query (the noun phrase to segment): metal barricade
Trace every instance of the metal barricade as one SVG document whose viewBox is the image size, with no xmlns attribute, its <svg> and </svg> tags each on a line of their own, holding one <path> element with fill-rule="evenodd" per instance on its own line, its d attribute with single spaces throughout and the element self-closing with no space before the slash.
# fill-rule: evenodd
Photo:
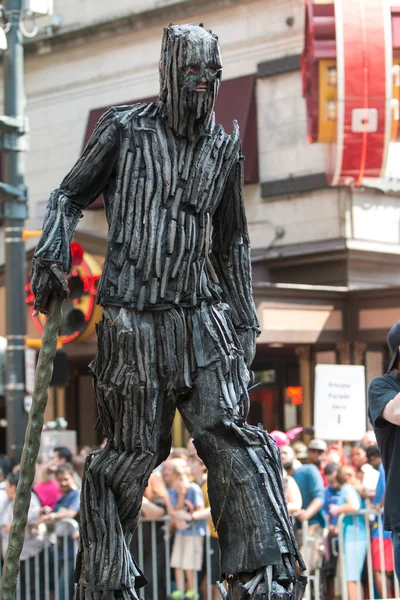
<svg viewBox="0 0 400 600">
<path fill-rule="evenodd" d="M 338 520 L 339 542 L 340 586 L 342 600 L 349 600 L 349 584 L 355 583 L 356 588 L 357 600 L 365 598 L 370 600 L 381 597 L 385 599 L 399 598 L 399 585 L 393 570 L 387 571 L 385 567 L 385 542 L 383 524 L 382 511 L 363 509 L 351 514 L 340 514 Z M 373 538 L 378 540 L 380 569 L 374 569 L 372 553 L 371 526 L 374 521 L 377 525 L 379 536 Z M 379 576 L 382 586 L 381 593 L 378 594 L 377 576 Z M 362 569 L 366 573 L 364 585 L 359 574 Z M 359 572 L 358 576 L 354 578 L 354 568 Z M 387 548 L 393 555 L 393 548 Z"/>
<path fill-rule="evenodd" d="M 47 533 L 41 541 L 27 542 L 31 545 L 29 551 L 30 556 L 20 561 L 20 569 L 17 586 L 16 600 L 72 600 L 74 589 L 74 567 L 78 546 L 78 523 L 72 519 L 65 519 L 56 523 L 56 530 L 52 533 Z M 2 548 L 0 566 L 0 579 L 6 549 L 4 537 L 2 537 Z"/>
<path fill-rule="evenodd" d="M 301 544 L 302 555 L 307 568 L 306 574 L 308 578 L 308 584 L 306 588 L 305 597 L 306 600 L 324 600 L 321 596 L 320 592 L 321 586 L 322 562 L 323 558 L 323 547 L 319 548 L 319 539 L 310 530 L 309 522 L 307 520 L 302 522 L 302 527 L 301 531 L 302 535 Z M 311 563 L 315 563 L 315 567 L 310 571 L 309 566 Z"/>
<path fill-rule="evenodd" d="M 145 600 L 164 600 L 174 592 L 180 592 L 182 599 L 185 594 L 185 589 L 175 581 L 175 575 L 171 566 L 171 560 L 174 538 L 171 528 L 171 518 L 167 516 L 159 520 L 140 519 L 136 533 L 137 549 L 133 546 L 133 553 L 137 558 L 140 567 L 144 569 L 145 575 L 149 581 L 149 585 L 142 589 L 140 595 Z M 210 532 L 207 525 L 206 534 L 201 540 L 202 544 L 201 550 L 195 536 L 189 536 L 189 542 L 185 547 L 187 552 L 191 552 L 196 559 L 202 554 L 201 571 L 194 571 L 193 588 L 195 597 L 204 600 L 212 600 L 212 586 L 217 583 L 211 579 L 211 556 L 212 552 L 210 540 Z M 159 530 L 160 526 L 164 529 L 163 536 L 164 552 L 160 552 L 159 544 L 160 540 Z M 183 564 L 183 545 L 180 554 L 180 564 Z M 144 542 L 150 538 L 151 542 L 150 549 Z M 160 557 L 163 561 L 163 565 L 159 565 Z"/>
<path fill-rule="evenodd" d="M 21 562 L 16 600 L 72 600 L 75 586 L 73 573 L 78 546 L 78 523 L 72 519 L 66 519 L 56 523 L 55 531 L 46 535 L 43 547 L 39 553 Z M 171 518 L 167 516 L 159 520 L 140 519 L 135 538 L 131 547 L 133 554 L 149 581 L 149 585 L 140 590 L 140 597 L 146 600 L 166 600 L 176 588 L 174 584 L 174 573 L 171 577 L 171 553 L 172 549 Z M 211 579 L 211 552 L 210 533 L 207 526 L 207 533 L 203 540 L 203 552 L 202 570 L 194 578 L 194 596 L 200 600 L 212 600 L 213 586 L 217 583 Z M 193 546 L 193 553 L 198 552 L 198 546 Z M 0 580 L 3 561 L 0 560 Z M 182 599 L 185 590 L 182 590 Z"/>
</svg>

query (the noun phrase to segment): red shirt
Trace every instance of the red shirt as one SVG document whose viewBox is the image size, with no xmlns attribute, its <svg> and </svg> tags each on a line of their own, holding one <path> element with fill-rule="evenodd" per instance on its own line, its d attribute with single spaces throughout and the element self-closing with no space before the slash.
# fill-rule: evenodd
<svg viewBox="0 0 400 600">
<path fill-rule="evenodd" d="M 41 482 L 35 485 L 33 489 L 39 498 L 40 502 L 42 506 L 49 506 L 52 510 L 56 502 L 62 495 L 57 480 L 51 480 L 47 482 Z"/>
</svg>

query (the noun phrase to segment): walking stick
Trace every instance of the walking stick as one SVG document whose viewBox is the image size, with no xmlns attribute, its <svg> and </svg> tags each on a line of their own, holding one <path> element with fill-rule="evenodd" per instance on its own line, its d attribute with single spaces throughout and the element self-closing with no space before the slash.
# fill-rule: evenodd
<svg viewBox="0 0 400 600">
<path fill-rule="evenodd" d="M 9 541 L 5 559 L 0 590 L 0 600 L 15 600 L 16 596 L 17 583 L 20 566 L 20 555 L 23 547 L 27 517 L 31 499 L 32 486 L 35 474 L 36 462 L 40 446 L 40 438 L 44 420 L 44 416 L 53 369 L 53 365 L 56 352 L 59 329 L 61 324 L 63 299 L 57 296 L 52 299 L 48 316 L 45 323 L 42 338 L 42 346 L 40 350 L 35 375 L 35 382 L 31 408 L 25 438 L 21 461 L 20 478 L 17 488 L 14 504 L 12 525 L 9 535 Z"/>
</svg>

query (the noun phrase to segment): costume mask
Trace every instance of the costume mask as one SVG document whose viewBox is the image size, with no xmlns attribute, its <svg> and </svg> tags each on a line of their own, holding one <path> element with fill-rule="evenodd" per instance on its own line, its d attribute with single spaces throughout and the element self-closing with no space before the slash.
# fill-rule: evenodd
<svg viewBox="0 0 400 600">
<path fill-rule="evenodd" d="M 217 35 L 201 26 L 187 24 L 185 25 L 171 25 L 164 29 L 160 68 L 160 92 L 158 104 L 160 111 L 176 134 L 194 140 L 199 134 L 211 132 L 214 120 L 214 106 L 220 83 L 222 66 Z"/>
</svg>

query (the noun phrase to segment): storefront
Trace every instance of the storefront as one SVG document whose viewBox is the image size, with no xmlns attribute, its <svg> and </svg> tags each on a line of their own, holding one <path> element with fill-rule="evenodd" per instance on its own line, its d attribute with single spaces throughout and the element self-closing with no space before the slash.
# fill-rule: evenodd
<svg viewBox="0 0 400 600">
<path fill-rule="evenodd" d="M 314 374 L 316 364 L 353 364 L 364 365 L 366 370 L 366 385 L 374 376 L 383 374 L 387 361 L 386 336 L 389 328 L 400 316 L 400 287 L 363 290 L 349 290 L 344 287 L 265 283 L 255 280 L 254 293 L 261 329 L 254 366 L 256 382 L 262 384 L 251 393 L 252 404 L 248 420 L 254 424 L 260 423 L 268 430 L 287 430 L 297 425 L 312 426 Z M 93 429 L 97 418 L 94 392 L 88 365 L 95 355 L 97 341 L 92 319 L 85 333 L 63 344 L 62 351 L 66 361 L 60 360 L 56 371 L 59 377 L 50 391 L 45 421 L 51 421 L 58 417 L 66 418 L 69 428 L 76 430 L 79 445 L 98 445 L 102 439 L 102 429 Z M 78 232 L 74 239 L 86 249 L 90 249 L 90 256 L 98 265 L 102 265 L 102 254 L 105 240 Z M 187 436 L 179 416 L 174 424 L 174 443 L 183 444 Z M 39 340 L 40 335 L 30 315 L 31 309 L 27 303 L 28 340 Z M 4 334 L 4 289 L 0 287 L 0 335 Z M 73 307 L 83 306 L 75 303 L 79 298 L 73 298 Z M 95 320 L 100 317 L 101 311 L 96 311 Z M 0 445 L 3 437 L 0 430 Z"/>
</svg>

